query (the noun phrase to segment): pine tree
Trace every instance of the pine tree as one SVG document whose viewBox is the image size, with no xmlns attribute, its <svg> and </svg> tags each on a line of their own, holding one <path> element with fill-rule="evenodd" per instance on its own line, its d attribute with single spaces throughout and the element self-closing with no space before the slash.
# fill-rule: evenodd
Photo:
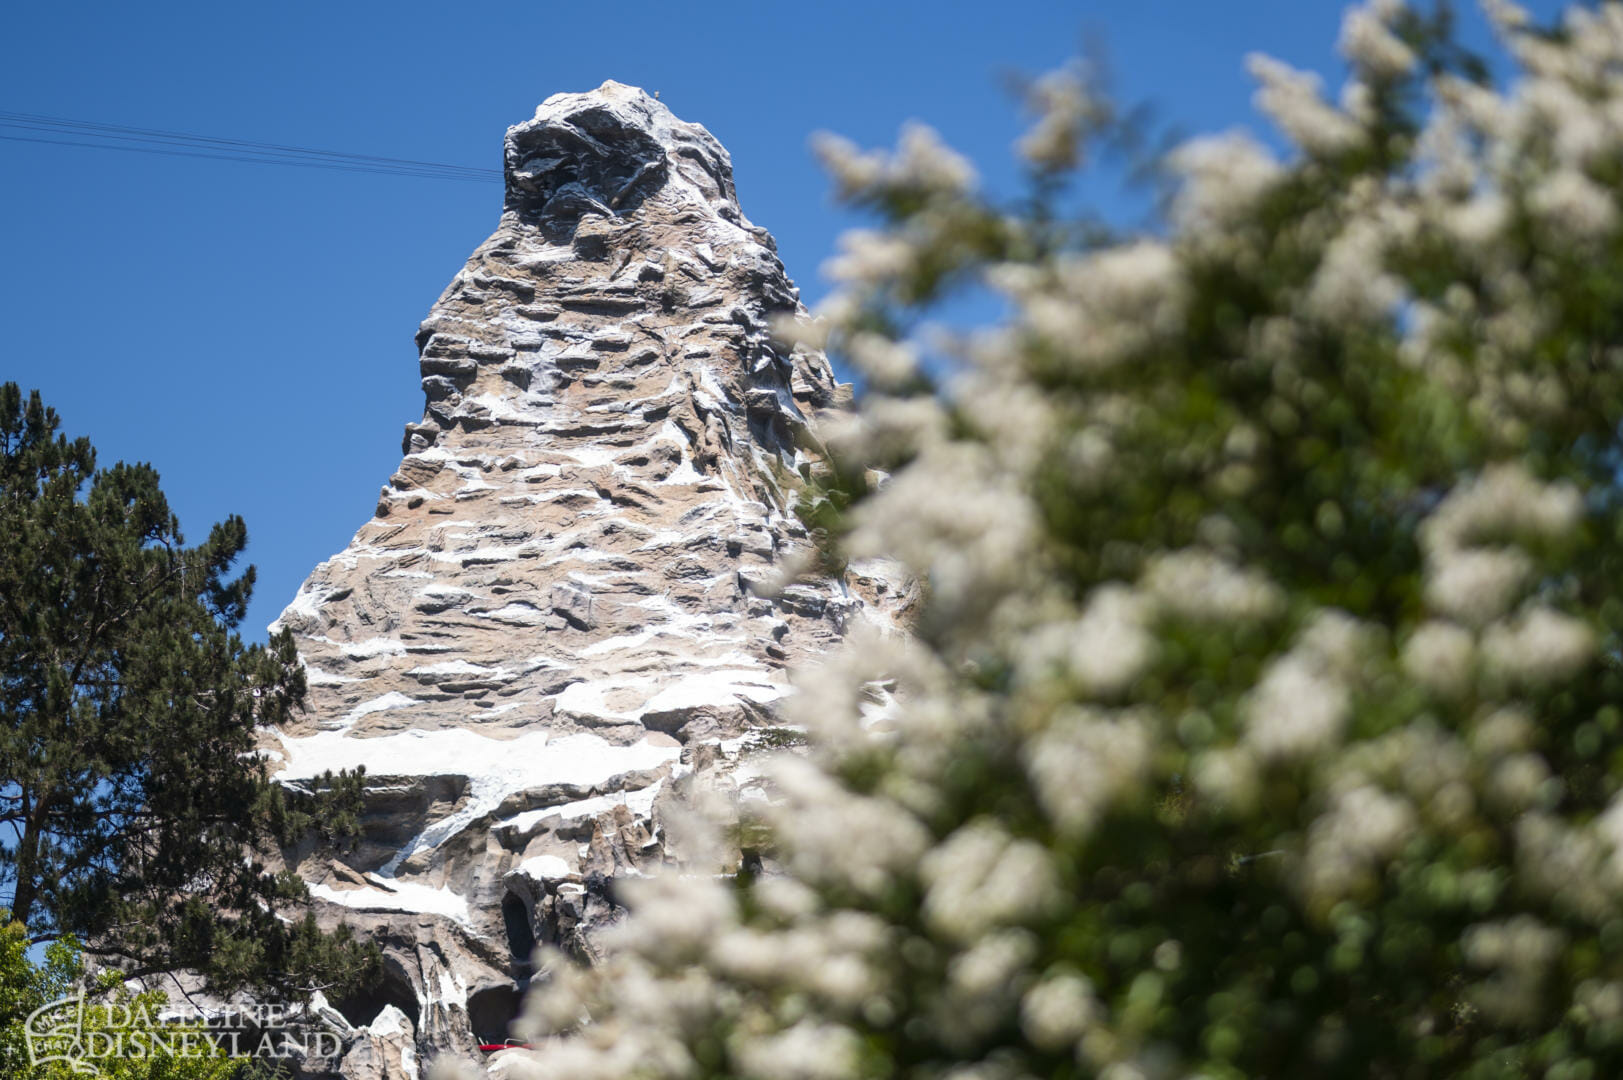
<svg viewBox="0 0 1623 1080">
<path fill-rule="evenodd" d="M 237 632 L 255 583 L 253 568 L 230 575 L 248 540 L 244 523 L 235 515 L 213 527 L 204 543 L 187 546 L 150 465 L 120 463 L 98 471 L 91 442 L 58 435 L 59 417 L 38 396 L 9 383 L 0 386 L 0 821 L 11 828 L 0 854 L 0 882 L 10 885 L 10 908 L 35 943 L 77 935 L 93 955 L 132 974 L 188 968 L 203 972 L 222 990 L 247 986 L 286 995 L 353 983 L 376 970 L 376 954 L 347 933 L 322 934 L 309 915 L 289 921 L 283 911 L 305 896 L 304 884 L 290 872 L 272 873 L 256 855 L 321 821 L 328 839 L 353 831 L 361 776 L 328 777 L 316 795 L 288 792 L 273 784 L 256 746 L 256 727 L 280 722 L 301 705 L 306 687 L 290 635 L 278 635 L 266 646 L 246 646 Z"/>
</svg>

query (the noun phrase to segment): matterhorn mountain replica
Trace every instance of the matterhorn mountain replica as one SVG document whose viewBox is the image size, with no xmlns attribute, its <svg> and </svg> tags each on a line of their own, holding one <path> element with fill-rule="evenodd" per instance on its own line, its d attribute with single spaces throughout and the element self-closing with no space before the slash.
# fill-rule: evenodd
<svg viewBox="0 0 1623 1080">
<path fill-rule="evenodd" d="M 322 921 L 350 923 L 384 948 L 386 980 L 376 994 L 321 1010 L 344 1030 L 341 1076 L 413 1077 L 426 1057 L 504 1040 L 527 982 L 534 944 L 548 941 L 590 961 L 596 929 L 616 918 L 612 881 L 677 863 L 666 822 L 697 774 L 720 775 L 747 798 L 752 748 L 774 741 L 774 706 L 790 689 L 785 667 L 828 648 L 854 619 L 888 617 L 905 598 L 879 567 L 776 589 L 780 569 L 810 549 L 794 510 L 797 490 L 819 462 L 818 420 L 848 397 L 820 353 L 774 343 L 773 317 L 805 313 L 766 232 L 746 220 L 735 198 L 729 155 L 712 136 L 637 89 L 609 81 L 592 93 L 555 95 L 505 136 L 505 203 L 499 225 L 444 292 L 417 333 L 426 414 L 406 428 L 403 460 L 347 549 L 316 568 L 277 622 L 295 632 L 310 684 L 310 712 L 266 741 L 279 781 L 296 785 L 329 769 L 367 767 L 368 810 L 361 842 L 341 854 L 301 846 L 283 856 L 308 883 Z"/>
</svg>

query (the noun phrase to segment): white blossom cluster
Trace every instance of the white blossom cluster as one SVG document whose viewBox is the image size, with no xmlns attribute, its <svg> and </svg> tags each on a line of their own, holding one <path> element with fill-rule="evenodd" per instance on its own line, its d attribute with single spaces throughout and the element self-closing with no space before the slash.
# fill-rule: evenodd
<svg viewBox="0 0 1623 1080">
<path fill-rule="evenodd" d="M 1078 67 L 1072 66 L 1049 73 L 1035 80 L 1027 90 L 1028 111 L 1036 117 L 1036 124 L 1016 143 L 1020 155 L 1039 170 L 1074 169 L 1080 165 L 1086 137 L 1100 117 L 1101 104 L 1091 92 L 1084 74 Z"/>
<path fill-rule="evenodd" d="M 832 444 L 857 476 L 889 470 L 847 515 L 845 551 L 900 559 L 928 592 L 912 634 L 858 630 L 787 706 L 814 746 L 773 766 L 775 797 L 745 823 L 771 837 L 768 873 L 748 883 L 699 867 L 639 884 L 604 965 L 587 971 L 549 955 L 525 1011 L 536 1053 L 504 1066 L 506 1077 L 745 1077 L 773 1080 L 899 1075 L 941 1077 L 1286 1075 L 1399 1050 L 1344 1039 L 1345 1009 L 1406 1001 L 1381 1037 L 1459 1068 L 1484 1046 L 1524 1064 L 1618 1061 L 1623 1028 L 1623 779 L 1610 771 L 1623 720 L 1606 699 L 1617 567 L 1593 554 L 1612 541 L 1623 350 L 1592 327 L 1623 314 L 1613 235 L 1623 174 L 1623 4 L 1577 7 L 1548 35 L 1506 0 L 1484 4 L 1517 68 L 1503 89 L 1430 67 L 1422 21 L 1399 0 L 1372 0 L 1348 12 L 1339 44 L 1353 74 L 1334 103 L 1313 77 L 1257 56 L 1258 104 L 1298 151 L 1281 161 L 1242 133 L 1196 138 L 1167 157 L 1177 181 L 1165 235 L 1054 249 L 1031 241 L 1036 225 L 988 204 L 968 163 L 917 127 L 889 154 L 826 139 L 819 148 L 842 193 L 871 208 L 906 204 L 882 228 L 848 236 L 830 270 L 842 289 L 796 338 L 841 350 L 868 378 L 858 417 Z M 1010 300 L 1008 322 L 958 342 L 958 377 L 932 389 L 913 341 L 874 329 L 921 296 L 921 266 L 959 268 Z M 1049 177 L 1077 166 L 1104 110 L 1075 70 L 1033 84 L 1034 127 L 1018 150 Z M 1305 1032 L 1298 1043 L 1268 1033 L 1262 1015 Z M 1227 897 L 1232 909 L 1200 911 L 1195 895 Z M 1392 119 L 1408 100 L 1424 101 L 1409 127 Z M 1284 969 L 1272 956 L 1317 941 Z"/>
</svg>

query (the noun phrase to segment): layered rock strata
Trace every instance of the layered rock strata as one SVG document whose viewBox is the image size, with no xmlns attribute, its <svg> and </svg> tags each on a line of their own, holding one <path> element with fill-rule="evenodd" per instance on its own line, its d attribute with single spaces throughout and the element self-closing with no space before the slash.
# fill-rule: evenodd
<svg viewBox="0 0 1623 1080">
<path fill-rule="evenodd" d="M 303 847 L 284 856 L 309 883 L 323 921 L 357 924 L 384 945 L 388 977 L 376 995 L 335 1005 L 346 1029 L 344 1076 L 409 1076 L 427 1055 L 503 1040 L 525 985 L 533 945 L 545 940 L 590 957 L 595 927 L 614 919 L 613 880 L 669 862 L 664 814 L 698 767 L 732 762 L 772 736 L 774 705 L 788 690 L 785 667 L 825 649 L 857 618 L 888 618 L 907 603 L 906 588 L 877 567 L 775 589 L 780 570 L 810 546 L 792 505 L 821 456 L 817 424 L 848 397 L 820 353 L 778 346 L 768 330 L 775 315 L 804 313 L 769 236 L 739 210 L 728 154 L 710 134 L 636 89 L 611 82 L 590 93 L 554 95 L 505 136 L 506 197 L 500 223 L 443 293 L 417 334 L 426 413 L 406 428 L 403 460 L 347 549 L 317 567 L 277 622 L 295 633 L 311 687 L 308 716 L 267 740 L 282 783 L 301 784 L 326 770 L 366 765 L 369 811 L 359 845 L 340 855 Z"/>
</svg>

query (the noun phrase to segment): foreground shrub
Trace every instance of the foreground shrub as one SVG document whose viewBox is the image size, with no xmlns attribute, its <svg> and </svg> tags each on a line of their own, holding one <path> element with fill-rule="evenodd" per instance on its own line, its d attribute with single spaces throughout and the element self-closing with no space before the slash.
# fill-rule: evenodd
<svg viewBox="0 0 1623 1080">
<path fill-rule="evenodd" d="M 507 1076 L 990 1077 L 1609 1076 L 1623 1067 L 1623 700 L 1619 419 L 1623 417 L 1623 7 L 1574 8 L 1557 31 L 1539 31 L 1503 0 L 1488 7 L 1515 70 L 1502 92 L 1448 39 L 1447 20 L 1378 0 L 1347 15 L 1341 44 L 1353 75 L 1335 104 L 1307 74 L 1255 57 L 1259 104 L 1295 148 L 1283 161 L 1238 133 L 1190 140 L 1166 159 L 1177 179 L 1160 235 L 1113 236 L 1064 208 L 1067 179 L 1120 125 L 1079 72 L 1058 72 L 1029 88 L 1036 124 L 1021 145 L 1039 199 L 1012 212 L 979 195 L 972 167 L 918 128 L 889 155 L 823 144 L 841 192 L 882 224 L 847 239 L 823 322 L 786 331 L 846 354 L 867 380 L 858 422 L 834 440 L 842 476 L 807 507 L 845 556 L 901 559 L 929 592 L 911 636 L 860 630 L 794 704 L 814 746 L 777 766 L 778 800 L 759 814 L 781 875 L 674 876 L 642 882 L 610 963 L 587 972 L 557 962 L 526 1010 L 539 1051 Z M 1007 299 L 1007 321 L 950 343 L 955 377 L 938 387 L 916 326 L 955 289 L 977 284 Z"/>
</svg>

